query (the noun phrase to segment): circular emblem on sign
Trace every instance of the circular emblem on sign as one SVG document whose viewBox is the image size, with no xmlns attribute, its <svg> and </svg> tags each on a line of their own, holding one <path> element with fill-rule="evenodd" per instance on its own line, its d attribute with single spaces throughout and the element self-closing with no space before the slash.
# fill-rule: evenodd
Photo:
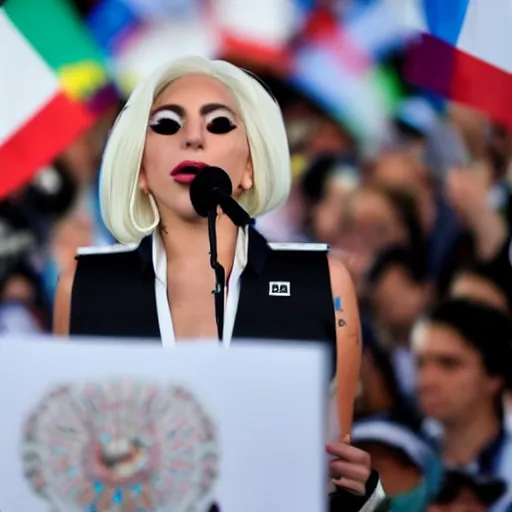
<svg viewBox="0 0 512 512">
<path fill-rule="evenodd" d="M 55 512 L 158 512 L 162 511 L 189 512 L 211 495 L 218 474 L 219 456 L 216 431 L 212 420 L 196 397 L 183 386 L 160 387 L 156 385 L 125 380 L 118 380 L 80 385 L 73 384 L 55 387 L 43 398 L 31 413 L 24 427 L 22 449 L 25 474 L 32 488 L 49 502 Z"/>
</svg>

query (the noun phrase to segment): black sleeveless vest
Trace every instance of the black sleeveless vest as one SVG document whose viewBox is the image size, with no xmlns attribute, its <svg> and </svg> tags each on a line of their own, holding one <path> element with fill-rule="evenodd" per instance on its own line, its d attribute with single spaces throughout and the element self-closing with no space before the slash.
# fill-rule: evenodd
<svg viewBox="0 0 512 512">
<path fill-rule="evenodd" d="M 336 348 L 335 320 L 327 256 L 327 250 L 273 250 L 256 230 L 249 228 L 248 257 L 247 265 L 241 277 L 239 302 L 234 324 L 232 343 L 242 339 L 302 340 L 327 343 L 334 363 Z M 154 340 L 158 342 L 160 338 L 154 283 L 155 276 L 152 261 L 152 248 L 151 237 L 146 237 L 134 251 L 89 254 L 78 256 L 71 301 L 70 334 L 84 336 L 111 336 Z M 271 283 L 289 283 L 289 295 L 270 295 Z"/>
</svg>

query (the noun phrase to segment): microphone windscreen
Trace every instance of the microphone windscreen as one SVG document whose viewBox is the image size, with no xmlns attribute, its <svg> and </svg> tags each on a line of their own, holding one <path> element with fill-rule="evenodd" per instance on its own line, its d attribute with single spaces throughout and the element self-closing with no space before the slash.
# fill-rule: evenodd
<svg viewBox="0 0 512 512">
<path fill-rule="evenodd" d="M 232 183 L 227 173 L 223 170 L 217 167 L 206 167 L 199 172 L 191 183 L 190 188 L 190 197 L 193 207 L 200 216 L 207 217 L 210 210 L 219 204 L 218 191 L 230 197 L 232 193 Z"/>
</svg>

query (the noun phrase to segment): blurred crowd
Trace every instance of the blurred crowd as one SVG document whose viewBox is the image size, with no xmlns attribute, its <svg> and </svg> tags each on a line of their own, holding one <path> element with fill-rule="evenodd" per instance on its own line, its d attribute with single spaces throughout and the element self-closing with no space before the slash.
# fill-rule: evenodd
<svg viewBox="0 0 512 512">
<path fill-rule="evenodd" d="M 510 304 L 512 283 L 509 255 L 511 211 L 509 172 L 511 141 L 509 133 L 480 114 L 459 105 L 451 105 L 440 113 L 424 98 L 412 97 L 403 101 L 390 125 L 390 138 L 371 155 L 364 155 L 327 121 L 310 121 L 309 137 L 293 148 L 296 177 L 294 193 L 288 205 L 260 221 L 260 228 L 273 238 L 329 242 L 333 253 L 345 262 L 356 284 L 362 316 L 364 352 L 353 440 L 371 453 L 374 465 L 380 472 L 394 512 L 427 510 L 424 503 L 432 501 L 429 511 L 508 511 L 512 505 L 512 394 L 512 324 Z"/>
<path fill-rule="evenodd" d="M 393 512 L 506 512 L 512 509 L 512 274 L 509 251 L 512 218 L 512 134 L 483 115 L 459 104 L 439 103 L 425 94 L 408 94 L 396 105 L 385 139 L 367 148 L 339 120 L 262 69 L 254 69 L 270 85 L 282 107 L 288 130 L 294 178 L 291 197 L 285 206 L 257 221 L 257 228 L 272 241 L 325 241 L 349 269 L 357 289 L 362 321 L 364 352 L 352 442 L 367 449 L 390 497 Z M 50 333 L 52 304 L 59 273 L 71 263 L 78 247 L 115 243 L 102 224 L 98 205 L 97 184 L 102 151 L 111 126 L 123 104 L 122 100 L 105 112 L 93 128 L 82 135 L 28 185 L 0 202 L 0 334 Z"/>
<path fill-rule="evenodd" d="M 390 125 L 389 139 L 371 155 L 364 155 L 327 121 L 310 120 L 309 135 L 293 148 L 296 177 L 294 193 L 288 205 L 260 221 L 260 228 L 273 238 L 329 242 L 333 253 L 346 263 L 356 284 L 362 316 L 364 352 L 353 440 L 368 450 L 389 494 L 393 496 L 392 511 L 426 511 L 425 502 L 432 501 L 429 511 L 507 511 L 512 503 L 512 401 L 512 324 L 510 304 L 512 285 L 509 255 L 511 211 L 509 172 L 511 140 L 508 132 L 472 110 L 453 104 L 439 113 L 426 98 L 412 97 L 403 101 Z"/>
</svg>

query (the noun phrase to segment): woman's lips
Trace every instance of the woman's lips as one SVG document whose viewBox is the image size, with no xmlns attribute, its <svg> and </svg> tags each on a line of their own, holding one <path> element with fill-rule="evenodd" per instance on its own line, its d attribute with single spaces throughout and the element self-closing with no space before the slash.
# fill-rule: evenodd
<svg viewBox="0 0 512 512">
<path fill-rule="evenodd" d="M 185 173 L 181 174 L 173 175 L 172 178 L 178 183 L 186 184 L 190 184 L 194 179 L 196 177 L 196 173 Z"/>
<path fill-rule="evenodd" d="M 199 170 L 207 166 L 207 164 L 200 162 L 188 161 L 184 161 L 179 164 L 171 171 L 170 175 L 176 182 L 184 184 L 190 184 L 196 176 Z"/>
</svg>

